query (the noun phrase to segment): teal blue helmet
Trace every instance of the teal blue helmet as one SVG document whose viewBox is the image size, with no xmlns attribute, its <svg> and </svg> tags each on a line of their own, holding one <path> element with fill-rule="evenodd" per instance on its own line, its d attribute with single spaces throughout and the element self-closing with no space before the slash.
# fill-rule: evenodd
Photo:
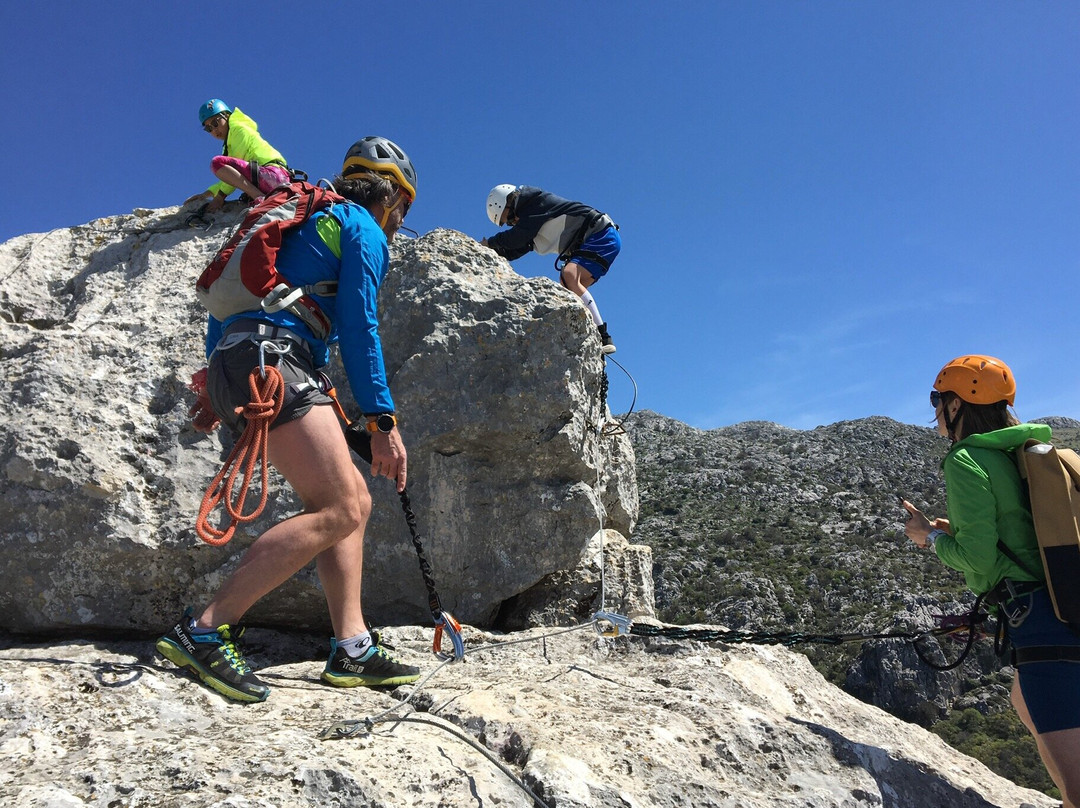
<svg viewBox="0 0 1080 808">
<path fill-rule="evenodd" d="M 199 107 L 199 114 L 200 124 L 204 123 L 210 118 L 222 112 L 229 113 L 232 111 L 225 102 L 219 99 L 210 99 Z"/>
</svg>

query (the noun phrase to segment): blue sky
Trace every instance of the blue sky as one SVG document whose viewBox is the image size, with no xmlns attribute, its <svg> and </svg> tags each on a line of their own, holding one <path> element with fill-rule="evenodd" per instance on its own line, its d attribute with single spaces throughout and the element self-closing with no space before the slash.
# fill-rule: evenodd
<svg viewBox="0 0 1080 808">
<path fill-rule="evenodd" d="M 702 428 L 763 419 L 802 429 L 876 414 L 925 425 L 931 416 L 926 394 L 939 367 L 956 354 L 995 354 L 1013 366 L 1019 381 L 1019 416 L 1080 415 L 1076 314 L 1080 282 L 1080 4 L 1063 2 L 747 2 L 342 3 L 6 3 L 0 18 L 8 39 L 0 56 L 0 99 L 7 121 L 0 133 L 9 197 L 0 221 L 0 241 L 145 207 L 172 206 L 210 185 L 209 161 L 220 145 L 198 127 L 197 107 L 216 96 L 254 116 L 267 139 L 313 178 L 335 173 L 349 144 L 368 133 L 388 136 L 406 148 L 418 168 L 419 198 L 407 223 L 422 233 L 443 226 L 480 238 L 495 232 L 483 213 L 486 193 L 496 183 L 533 184 L 608 211 L 621 226 L 624 253 L 593 291 L 618 347 L 616 357 L 639 382 L 638 405 Z M 621 371 L 611 366 L 611 407 L 625 411 L 633 392 Z M 522 275 L 554 277 L 550 256 L 528 256 L 513 264 Z"/>
</svg>

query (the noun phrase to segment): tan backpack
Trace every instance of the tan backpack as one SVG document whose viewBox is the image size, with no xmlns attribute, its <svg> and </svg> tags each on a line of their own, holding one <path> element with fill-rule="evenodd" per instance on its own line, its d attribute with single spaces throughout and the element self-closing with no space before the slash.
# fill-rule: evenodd
<svg viewBox="0 0 1080 808">
<path fill-rule="evenodd" d="M 1035 530 L 1039 545 L 1049 593 L 1058 619 L 1080 634 L 1080 456 L 1073 450 L 1056 447 L 1030 438 L 1016 453 L 1020 474 L 1027 484 Z"/>
</svg>

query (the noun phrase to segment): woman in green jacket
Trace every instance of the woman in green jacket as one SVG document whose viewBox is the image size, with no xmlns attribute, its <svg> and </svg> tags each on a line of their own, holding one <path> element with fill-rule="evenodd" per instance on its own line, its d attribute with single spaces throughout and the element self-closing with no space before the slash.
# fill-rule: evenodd
<svg viewBox="0 0 1080 808">
<path fill-rule="evenodd" d="M 238 108 L 230 109 L 221 99 L 210 99 L 199 108 L 200 122 L 206 132 L 224 142 L 223 153 L 214 157 L 211 162 L 211 170 L 219 180 L 208 189 L 187 199 L 184 204 L 210 197 L 207 210 L 211 212 L 221 209 L 228 195 L 237 187 L 256 202 L 276 186 L 290 182 L 290 176 L 285 158 L 259 134 L 257 123 Z"/>
<path fill-rule="evenodd" d="M 906 499 L 903 505 L 910 513 L 905 532 L 918 547 L 933 550 L 945 564 L 963 573 L 970 589 L 997 606 L 998 619 L 1007 621 L 1010 642 L 1018 652 L 1031 647 L 1065 647 L 1069 655 L 1080 649 L 1080 638 L 1056 617 L 1044 582 L 1042 562 L 1026 494 L 1013 453 L 1029 439 L 1048 441 L 1052 433 L 1047 425 L 1020 423 L 1007 409 L 1015 402 L 1015 382 L 1011 370 L 1001 361 L 990 356 L 970 355 L 952 360 L 940 371 L 931 394 L 939 433 L 953 442 L 942 464 L 946 486 L 948 518 L 930 520 Z M 1080 661 L 1021 661 L 1016 663 L 1011 698 L 1020 718 L 1035 738 L 1043 762 L 1062 795 L 1064 808 L 1080 808 Z"/>
</svg>

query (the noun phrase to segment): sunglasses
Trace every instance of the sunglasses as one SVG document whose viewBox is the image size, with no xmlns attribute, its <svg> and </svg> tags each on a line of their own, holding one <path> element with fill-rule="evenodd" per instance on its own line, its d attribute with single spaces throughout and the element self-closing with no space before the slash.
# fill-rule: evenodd
<svg viewBox="0 0 1080 808">
<path fill-rule="evenodd" d="M 930 390 L 930 402 L 932 406 L 936 409 L 941 405 L 942 399 L 942 395 L 939 391 L 935 390 Z"/>
<path fill-rule="evenodd" d="M 402 207 L 402 220 L 406 217 L 410 209 L 413 202 L 413 198 L 405 189 L 400 186 L 395 186 L 399 197 L 399 203 Z"/>
<path fill-rule="evenodd" d="M 224 121 L 220 114 L 219 114 L 212 117 L 203 123 L 204 130 L 209 133 L 215 129 Z"/>
</svg>

